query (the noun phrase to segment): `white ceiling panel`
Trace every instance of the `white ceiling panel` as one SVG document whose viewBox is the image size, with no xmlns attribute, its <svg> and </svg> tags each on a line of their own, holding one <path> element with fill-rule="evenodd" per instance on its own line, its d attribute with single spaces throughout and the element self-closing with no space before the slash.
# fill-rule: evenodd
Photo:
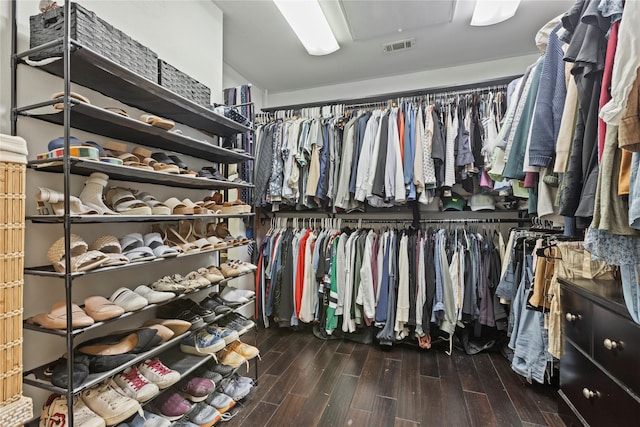
<svg viewBox="0 0 640 427">
<path fill-rule="evenodd" d="M 456 2 L 455 0 L 413 1 L 375 1 L 353 0 L 340 0 L 340 4 L 349 28 L 353 40 L 367 40 L 389 35 L 396 35 L 401 32 L 434 26 L 451 22 Z"/>
</svg>

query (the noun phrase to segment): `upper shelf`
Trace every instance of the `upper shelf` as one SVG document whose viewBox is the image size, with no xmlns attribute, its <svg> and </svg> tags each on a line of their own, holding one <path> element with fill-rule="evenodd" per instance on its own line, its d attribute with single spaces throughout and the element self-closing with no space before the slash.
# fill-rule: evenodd
<svg viewBox="0 0 640 427">
<path fill-rule="evenodd" d="M 250 131 L 251 129 L 195 103 L 127 69 L 81 45 L 74 43 L 76 47 L 70 52 L 71 72 L 70 81 L 92 89 L 126 104 L 150 113 L 174 120 L 178 122 L 214 135 L 223 136 L 229 136 Z M 35 67 L 52 74 L 64 77 L 63 63 L 62 59 Z"/>
<path fill-rule="evenodd" d="M 136 143 L 164 150 L 173 151 L 217 163 L 235 163 L 253 159 L 247 154 L 237 152 L 188 137 L 174 132 L 170 132 L 129 117 L 124 116 L 90 104 L 82 103 L 74 103 L 71 109 L 71 127 L 82 130 L 125 141 Z M 64 124 L 63 111 L 51 114 L 34 114 L 23 112 L 22 114 L 33 118 L 60 125 Z"/>
<path fill-rule="evenodd" d="M 128 166 L 123 166 L 82 158 L 71 158 L 71 174 L 88 176 L 95 172 L 100 172 L 108 175 L 110 179 L 116 180 L 156 184 L 174 187 L 197 189 L 213 189 L 246 188 L 253 188 L 252 184 L 243 184 L 227 181 L 214 180 L 196 177 L 152 171 Z M 63 173 L 62 158 L 56 158 L 54 159 L 38 160 L 29 162 L 29 167 L 39 171 Z"/>
</svg>

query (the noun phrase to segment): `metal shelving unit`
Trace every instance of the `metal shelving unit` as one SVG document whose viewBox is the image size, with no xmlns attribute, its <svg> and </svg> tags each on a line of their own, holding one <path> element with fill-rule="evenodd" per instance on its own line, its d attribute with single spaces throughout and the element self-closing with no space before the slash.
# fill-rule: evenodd
<svg viewBox="0 0 640 427">
<path fill-rule="evenodd" d="M 71 82 L 92 89 L 132 107 L 172 120 L 213 136 L 224 137 L 251 131 L 252 129 L 214 112 L 130 71 L 72 39 L 70 18 L 64 21 L 62 38 L 22 52 L 17 52 L 17 0 L 11 0 L 12 57 L 11 62 L 11 135 L 17 135 L 18 117 L 38 120 L 62 126 L 64 140 L 63 151 L 69 154 L 71 129 L 74 128 L 163 150 L 180 153 L 223 165 L 253 160 L 250 154 L 227 149 L 174 132 L 168 132 L 131 118 L 70 98 Z M 87 274 L 104 273 L 178 259 L 188 256 L 214 253 L 230 248 L 222 248 L 182 255 L 178 257 L 81 272 L 71 272 L 71 228 L 76 224 L 161 222 L 203 218 L 209 220 L 251 217 L 255 214 L 140 216 L 71 216 L 69 196 L 64 198 L 64 216 L 46 215 L 28 216 L 32 223 L 58 223 L 64 226 L 65 250 L 64 260 L 66 273 L 55 272 L 51 266 L 25 268 L 25 274 L 64 279 L 67 327 L 64 331 L 47 330 L 35 325 L 24 325 L 25 329 L 65 337 L 67 360 L 67 378 L 73 378 L 74 339 L 83 333 L 156 308 L 159 304 L 152 304 L 137 312 L 129 313 L 105 322 L 99 322 L 88 328 L 73 330 L 71 323 L 72 290 L 73 280 Z M 33 171 L 61 173 L 64 184 L 64 194 L 71 194 L 71 175 L 89 175 L 94 172 L 102 172 L 115 180 L 153 184 L 171 187 L 207 190 L 227 190 L 231 188 L 253 188 L 253 184 L 245 184 L 180 175 L 175 175 L 71 157 L 66 153 L 62 158 L 31 161 L 28 166 Z M 67 396 L 68 425 L 73 426 L 73 395 L 147 358 L 160 355 L 168 360 L 181 359 L 185 367 L 179 371 L 185 375 L 205 363 L 210 357 L 192 360 L 191 356 L 180 354 L 174 346 L 192 332 L 188 332 L 164 343 L 107 372 L 92 374 L 79 388 L 61 388 L 52 385 L 43 374 L 50 363 L 24 372 L 24 383 Z M 17 106 L 18 66 L 29 66 L 60 77 L 63 83 L 63 97 L 26 106 Z M 63 46 L 62 58 L 35 64 L 27 59 L 29 55 L 54 46 Z M 41 114 L 36 109 L 61 103 L 64 110 L 51 114 Z M 71 17 L 71 2 L 64 2 L 63 16 Z M 174 301 L 194 294 L 177 295 Z M 236 277 L 226 279 L 215 286 L 229 282 Z M 255 299 L 233 311 L 254 303 Z"/>
</svg>

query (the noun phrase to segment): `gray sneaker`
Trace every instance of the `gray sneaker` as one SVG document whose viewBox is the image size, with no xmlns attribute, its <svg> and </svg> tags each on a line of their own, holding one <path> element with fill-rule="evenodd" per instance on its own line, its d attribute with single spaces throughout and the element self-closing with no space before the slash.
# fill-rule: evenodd
<svg viewBox="0 0 640 427">
<path fill-rule="evenodd" d="M 184 418 L 186 420 L 188 420 L 197 425 L 210 425 L 214 424 L 219 421 L 221 415 L 219 411 L 215 408 L 211 406 L 204 402 L 200 402 L 195 404 L 191 411 L 186 414 Z"/>
<path fill-rule="evenodd" d="M 250 392 L 252 388 L 251 384 L 242 383 L 234 380 L 230 378 L 227 378 L 222 380 L 220 387 L 223 392 L 237 402 L 247 396 Z"/>
<path fill-rule="evenodd" d="M 214 392 L 206 399 L 206 403 L 217 409 L 221 414 L 225 413 L 229 410 L 235 405 L 235 401 L 229 396 L 223 393 L 218 392 Z"/>
</svg>

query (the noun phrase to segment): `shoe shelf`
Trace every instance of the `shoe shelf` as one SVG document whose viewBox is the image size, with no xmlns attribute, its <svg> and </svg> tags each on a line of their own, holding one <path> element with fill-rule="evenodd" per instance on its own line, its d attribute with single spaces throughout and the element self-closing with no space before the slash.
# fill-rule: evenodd
<svg viewBox="0 0 640 427">
<path fill-rule="evenodd" d="M 169 304 L 178 300 L 191 297 L 205 291 L 210 291 L 214 288 L 225 284 L 239 277 L 245 276 L 253 273 L 253 270 L 249 272 L 244 272 L 237 276 L 225 278 L 221 281 L 196 290 L 192 292 L 179 294 L 176 297 L 164 302 L 155 304 L 149 304 L 141 309 L 133 312 L 127 312 L 122 315 L 115 318 L 104 321 L 97 322 L 90 326 L 83 328 L 75 328 L 69 333 L 74 336 L 77 336 L 81 334 L 103 326 L 107 324 L 113 323 L 128 317 L 151 310 L 163 305 Z M 45 328 L 41 326 L 27 323 L 24 320 L 23 325 L 24 329 L 32 330 L 33 331 L 66 337 L 67 333 L 66 329 L 57 330 Z M 251 303 L 251 301 L 244 304 L 240 307 L 243 307 Z M 215 321 L 220 319 L 220 317 L 216 317 Z"/>
<path fill-rule="evenodd" d="M 194 256 L 204 254 L 208 254 L 239 247 L 248 245 L 253 242 L 251 241 L 245 243 L 232 246 L 225 247 L 179 255 L 177 257 L 167 258 L 158 258 L 148 261 L 128 263 L 124 265 L 118 266 L 99 268 L 91 270 L 79 272 L 73 272 L 69 274 L 71 278 L 75 278 L 90 274 L 99 273 L 111 272 L 129 268 L 148 265 L 152 263 L 157 263 L 166 262 L 190 256 Z M 64 273 L 58 272 L 50 265 L 43 266 L 24 268 L 24 274 L 39 276 L 63 278 L 68 274 Z"/>
<path fill-rule="evenodd" d="M 71 166 L 71 174 L 88 176 L 95 172 L 100 172 L 108 175 L 111 180 L 115 180 L 155 184 L 182 188 L 214 190 L 219 189 L 248 188 L 253 188 L 253 184 L 245 184 L 228 181 L 214 180 L 181 174 L 172 174 L 147 170 L 123 165 L 115 165 L 95 160 L 91 160 L 84 158 L 70 158 Z M 33 160 L 29 162 L 28 166 L 33 169 L 39 171 L 58 173 L 63 173 L 63 158 L 55 158 L 53 159 Z"/>
<path fill-rule="evenodd" d="M 183 365 L 182 370 L 174 368 L 173 364 L 167 366 L 180 372 L 182 376 L 186 375 L 194 371 L 212 358 L 211 355 L 203 355 L 203 357 L 182 353 L 176 345 L 183 339 L 191 335 L 194 331 L 188 331 L 163 343 L 146 352 L 138 354 L 135 358 L 111 370 L 99 373 L 90 374 L 83 384 L 72 390 L 74 395 L 101 382 L 105 379 L 115 375 L 129 367 L 137 364 L 149 358 L 158 356 L 164 363 L 165 359 L 164 356 L 166 353 L 169 361 L 173 358 L 189 359 L 193 358 L 195 362 L 193 366 L 180 362 L 179 365 Z M 51 362 L 24 372 L 23 377 L 23 382 L 32 386 L 53 392 L 63 394 L 67 394 L 67 389 L 53 385 L 50 381 L 45 379 L 45 373 L 52 362 Z M 234 308 L 231 312 L 219 315 L 210 324 L 253 303 L 256 298 L 252 298 L 250 301 Z"/>
<path fill-rule="evenodd" d="M 217 214 L 175 215 L 70 215 L 71 224 L 108 223 L 119 223 L 146 222 L 150 223 L 200 219 L 209 220 L 250 217 L 255 216 L 255 213 L 245 213 L 241 214 Z M 55 215 L 30 215 L 25 218 L 34 223 L 64 223 L 64 217 Z"/>
<path fill-rule="evenodd" d="M 99 383 L 105 379 L 115 375 L 127 368 L 145 360 L 154 357 L 177 344 L 183 339 L 191 335 L 194 331 L 188 331 L 180 335 L 172 338 L 166 342 L 159 345 L 144 353 L 137 354 L 135 358 L 111 370 L 99 373 L 90 374 L 82 385 L 72 390 L 72 394 L 76 394 Z M 44 379 L 39 379 L 45 377 L 45 372 L 51 363 L 46 364 L 24 372 L 23 382 L 30 385 L 53 392 L 63 394 L 67 394 L 67 389 L 56 386 L 49 381 Z"/>
<path fill-rule="evenodd" d="M 121 115 L 90 104 L 80 102 L 72 104 L 71 113 L 71 127 L 93 133 L 116 139 L 133 142 L 142 145 L 180 153 L 217 163 L 237 163 L 253 159 L 253 157 L 245 153 L 238 152 L 192 138 L 178 133 L 167 131 L 132 118 Z M 21 115 L 59 125 L 64 125 L 63 112 L 48 114 L 33 114 L 22 111 Z"/>
<path fill-rule="evenodd" d="M 250 127 L 245 126 L 195 103 L 127 69 L 81 45 L 74 41 L 70 56 L 71 71 L 70 76 L 71 81 L 85 87 L 90 88 L 133 107 L 167 118 L 214 135 L 223 136 L 230 136 L 240 133 L 251 131 Z M 27 64 L 59 77 L 64 77 L 63 59 L 61 58 L 47 64 L 39 65 Z M 21 53 L 16 56 L 22 59 L 26 53 Z M 20 60 L 25 63 L 24 59 Z"/>
</svg>

